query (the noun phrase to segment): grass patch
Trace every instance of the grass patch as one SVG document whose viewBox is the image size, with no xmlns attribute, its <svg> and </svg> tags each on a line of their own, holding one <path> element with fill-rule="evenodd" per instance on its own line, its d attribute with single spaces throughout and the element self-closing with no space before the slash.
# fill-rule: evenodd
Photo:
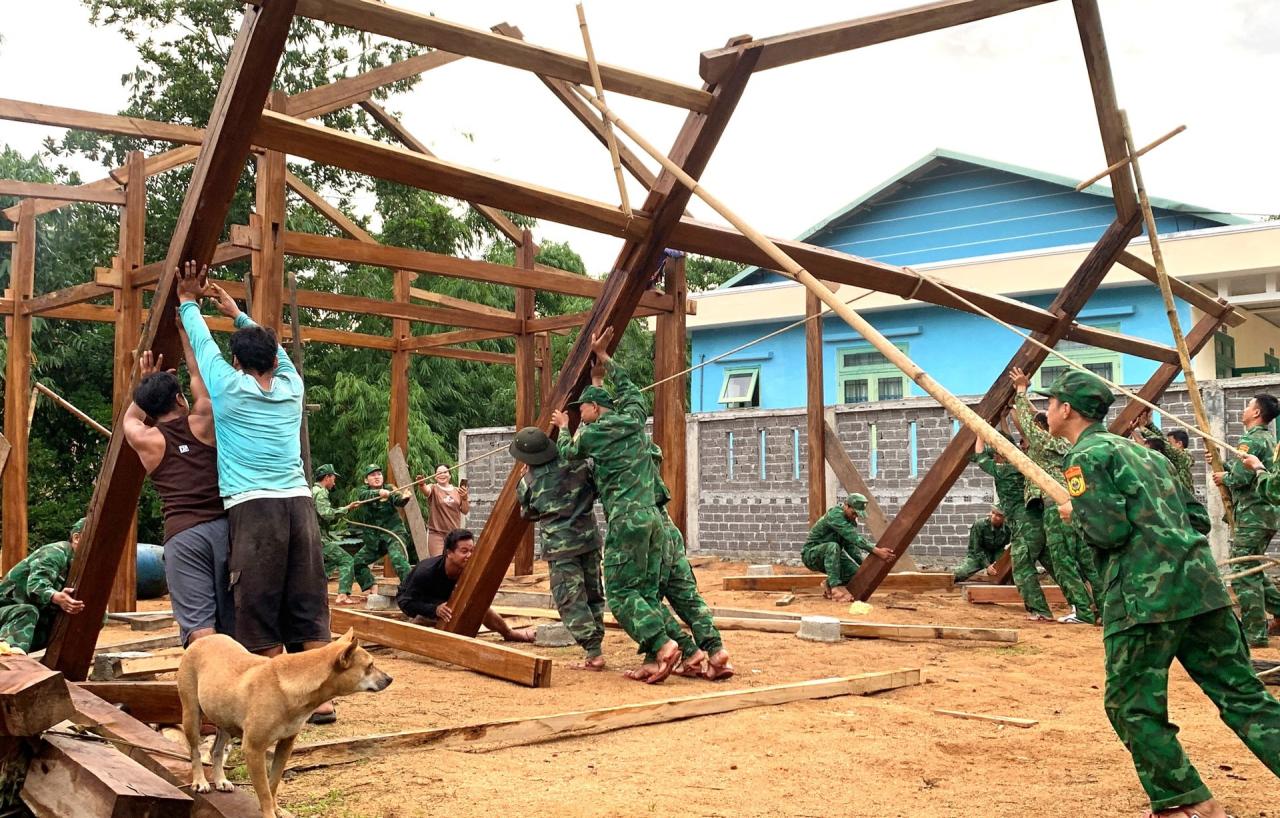
<svg viewBox="0 0 1280 818">
<path fill-rule="evenodd" d="M 287 799 L 287 808 L 298 818 L 357 818 L 344 807 L 345 793 L 337 789 L 331 789 L 326 794 L 303 800 Z"/>
<path fill-rule="evenodd" d="M 994 653 L 1004 656 L 1025 655 L 1035 655 L 1043 653 L 1043 649 L 1034 645 L 1019 643 L 994 649 Z"/>
</svg>

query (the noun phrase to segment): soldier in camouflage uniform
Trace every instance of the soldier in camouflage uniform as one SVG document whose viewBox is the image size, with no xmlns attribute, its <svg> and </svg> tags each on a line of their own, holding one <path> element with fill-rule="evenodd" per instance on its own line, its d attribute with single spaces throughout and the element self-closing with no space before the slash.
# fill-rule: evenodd
<svg viewBox="0 0 1280 818">
<path fill-rule="evenodd" d="M 28 653 L 46 646 L 58 609 L 71 616 L 83 611 L 84 603 L 72 596 L 74 589 L 64 588 L 85 521 L 82 517 L 72 527 L 69 541 L 50 543 L 34 551 L 14 566 L 0 582 L 0 640 L 21 652 Z"/>
<path fill-rule="evenodd" d="M 597 362 L 592 372 L 592 385 L 584 389 L 576 402 L 582 422 L 573 440 L 560 452 L 570 463 L 590 458 L 594 461 L 596 486 L 608 522 L 603 561 L 606 590 L 614 615 L 642 653 L 655 659 L 628 674 L 629 678 L 650 683 L 662 682 L 675 668 L 682 656 L 679 644 L 668 635 L 658 588 L 666 535 L 654 491 L 656 477 L 650 451 L 651 441 L 645 429 L 648 410 L 642 394 L 607 352 L 614 330 L 608 328 L 592 338 L 591 348 Z M 553 411 L 553 424 L 566 431 L 570 420 L 564 410 Z M 601 385 L 606 374 L 613 382 L 616 394 L 612 397 Z"/>
<path fill-rule="evenodd" d="M 889 549 L 874 546 L 857 530 L 856 522 L 867 506 L 867 498 L 859 493 L 850 493 L 841 505 L 829 509 L 812 527 L 802 549 L 802 562 L 809 570 L 827 574 L 824 596 L 839 602 L 849 602 L 854 598 L 845 587 L 853 578 L 867 553 L 875 553 L 883 559 L 891 560 L 893 556 Z"/>
<path fill-rule="evenodd" d="M 332 464 L 323 464 L 316 471 L 317 481 L 311 489 L 321 532 L 323 564 L 326 577 L 336 571 L 338 578 L 338 594 L 334 602 L 339 605 L 352 604 L 356 601 L 351 595 L 354 578 L 354 560 L 338 540 L 347 531 L 346 514 L 353 508 L 353 504 L 337 507 L 332 506 L 329 492 L 335 487 L 338 475 Z"/>
<path fill-rule="evenodd" d="M 981 437 L 975 437 L 975 451 L 969 459 L 994 479 L 998 506 L 1003 512 L 1007 523 L 1012 524 L 1019 520 L 1025 510 L 1024 501 L 1025 478 L 1016 468 L 1001 456 L 986 450 L 985 444 Z"/>
<path fill-rule="evenodd" d="M 961 581 L 994 565 L 1010 541 L 1010 529 L 1003 509 L 998 506 L 991 508 L 988 516 L 976 521 L 971 525 L 966 556 L 963 562 L 954 570 L 953 575 L 956 581 Z"/>
<path fill-rule="evenodd" d="M 1222 818 L 1226 813 L 1214 800 L 1176 739 L 1177 728 L 1167 720 L 1168 669 L 1175 657 L 1220 711 L 1223 720 L 1274 774 L 1280 775 L 1280 703 L 1270 696 L 1252 669 L 1247 646 L 1203 532 L 1208 530 L 1208 515 L 1174 475 L 1169 463 L 1156 453 L 1106 431 L 1101 421 L 1114 398 L 1109 388 L 1093 374 L 1069 370 L 1041 393 L 1049 397 L 1049 430 L 1073 442 L 1064 464 L 1071 504 L 1062 510 L 1099 555 L 1107 592 L 1102 606 L 1106 670 L 1105 708 L 1115 730 L 1130 752 L 1139 778 L 1156 813 Z"/>
<path fill-rule="evenodd" d="M 382 467 L 371 463 L 366 469 L 365 486 L 358 494 L 357 501 L 361 503 L 362 517 L 360 521 L 384 530 L 360 527 L 363 545 L 354 557 L 355 579 L 366 592 L 374 586 L 374 580 L 368 566 L 383 556 L 388 557 L 397 576 L 403 583 L 411 569 L 406 544 L 408 537 L 398 511 L 410 501 L 408 490 L 391 491 L 385 488 Z"/>
<path fill-rule="evenodd" d="M 1225 473 L 1215 473 L 1214 482 L 1228 487 L 1232 493 L 1235 521 L 1231 557 L 1264 555 L 1280 523 L 1280 508 L 1261 496 L 1255 487 L 1255 473 L 1236 458 Z M 1269 643 L 1267 613 L 1280 617 L 1280 593 L 1264 572 L 1232 581 L 1240 607 L 1246 635 L 1251 647 L 1267 647 Z M 1257 457 L 1266 469 L 1273 469 L 1276 439 L 1267 427 L 1280 411 L 1280 403 L 1271 395 L 1259 394 L 1250 401 L 1243 411 L 1241 419 L 1247 430 L 1238 447 L 1240 453 Z"/>
<path fill-rule="evenodd" d="M 1155 450 L 1169 461 L 1178 480 L 1188 489 L 1194 491 L 1194 486 L 1192 474 L 1193 462 L 1191 455 L 1186 451 L 1187 441 L 1186 431 L 1175 429 L 1168 436 L 1153 422 L 1151 410 L 1147 409 L 1140 417 L 1133 433 L 1134 439 Z"/>
<path fill-rule="evenodd" d="M 1094 623 L 1094 600 L 1085 582 L 1081 566 L 1083 547 L 1076 533 L 1060 519 L 1055 506 L 1033 482 L 1028 480 L 1025 484 L 1025 495 L 1028 507 L 1034 512 L 1038 506 L 1042 526 L 1028 526 L 1028 555 L 1033 555 L 1039 550 L 1047 550 L 1052 574 L 1073 610 L 1072 614 L 1063 617 L 1058 621 L 1070 624 Z M 1027 455 L 1039 466 L 1065 486 L 1061 461 L 1070 447 L 1066 441 L 1051 434 L 1038 422 L 1037 413 L 1025 394 L 1030 380 L 1021 369 L 1014 367 L 1009 373 L 1016 390 L 1014 406 L 1015 423 L 1029 444 Z M 1043 600 L 1043 593 L 1034 572 L 1034 563 L 1014 557 L 1014 579 L 1025 600 L 1028 593 Z M 1038 618 L 1046 609 L 1033 611 Z"/>
<path fill-rule="evenodd" d="M 569 461 L 560 456 L 559 449 L 568 446 L 569 435 L 560 435 L 559 448 L 541 429 L 527 426 L 517 432 L 509 448 L 510 454 L 529 468 L 521 479 L 518 494 L 522 518 L 541 522 L 542 557 L 548 562 L 550 587 L 563 623 L 587 655 L 581 668 L 597 671 L 606 667 L 602 652 L 605 602 L 601 566 L 602 541 L 592 512 L 597 495 L 589 460 Z"/>
</svg>

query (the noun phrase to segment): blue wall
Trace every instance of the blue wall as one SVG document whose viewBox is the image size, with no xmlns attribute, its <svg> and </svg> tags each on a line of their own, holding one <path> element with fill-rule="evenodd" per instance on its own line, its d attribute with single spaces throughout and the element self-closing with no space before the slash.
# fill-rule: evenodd
<svg viewBox="0 0 1280 818">
<path fill-rule="evenodd" d="M 1023 340 L 987 318 L 938 307 L 920 307 L 863 314 L 874 326 L 896 343 L 907 343 L 910 356 L 951 392 L 963 395 L 984 394 Z M 691 412 L 715 411 L 725 408 L 718 401 L 726 369 L 759 366 L 760 407 L 785 408 L 804 406 L 806 385 L 804 327 L 798 327 L 694 372 L 691 377 Z M 1115 326 L 1123 333 L 1172 345 L 1172 341 L 1159 292 L 1154 286 L 1142 285 L 1101 290 L 1092 297 L 1078 319 L 1085 324 Z M 702 330 L 693 333 L 692 362 L 697 364 L 790 323 L 784 321 Z M 844 401 L 837 385 L 836 349 L 865 342 L 839 319 L 828 317 L 824 322 L 824 404 L 835 404 Z M 1121 355 L 1120 382 L 1139 385 L 1153 373 L 1158 363 L 1128 355 Z M 1180 318 L 1185 328 L 1190 325 L 1190 307 L 1179 301 Z M 1052 294 L 1026 298 L 1038 306 L 1048 306 Z M 911 396 L 922 394 L 918 388 L 908 381 Z"/>
</svg>

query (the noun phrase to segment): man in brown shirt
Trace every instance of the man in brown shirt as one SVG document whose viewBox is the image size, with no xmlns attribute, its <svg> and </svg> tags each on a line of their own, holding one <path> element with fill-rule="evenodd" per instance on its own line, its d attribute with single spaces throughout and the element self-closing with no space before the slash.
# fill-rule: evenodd
<svg viewBox="0 0 1280 818">
<path fill-rule="evenodd" d="M 150 351 L 143 353 L 139 362 L 140 378 L 122 425 L 126 439 L 137 454 L 162 500 L 164 520 L 164 565 L 172 606 L 184 644 L 214 633 L 234 634 L 234 603 L 228 584 L 229 528 L 219 489 L 212 406 L 185 333 L 180 330 L 188 365 L 192 400 L 189 404 L 174 371 L 163 369 L 163 355 L 153 360 Z"/>
<path fill-rule="evenodd" d="M 469 512 L 470 508 L 468 491 L 465 485 L 456 487 L 451 484 L 451 470 L 446 465 L 439 465 L 436 470 L 433 483 L 421 483 L 420 490 L 428 502 L 428 547 L 430 556 L 439 556 L 444 550 L 445 539 L 449 532 L 463 527 L 463 516 Z M 426 479 L 419 475 L 417 479 L 421 481 Z"/>
</svg>

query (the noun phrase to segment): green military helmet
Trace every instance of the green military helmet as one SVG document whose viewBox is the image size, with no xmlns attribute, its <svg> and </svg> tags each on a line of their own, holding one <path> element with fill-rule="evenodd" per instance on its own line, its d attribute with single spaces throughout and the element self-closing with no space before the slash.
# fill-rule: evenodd
<svg viewBox="0 0 1280 818">
<path fill-rule="evenodd" d="M 70 533 L 73 534 L 77 534 L 82 532 L 86 522 L 86 517 L 82 517 L 73 524 Z"/>
<path fill-rule="evenodd" d="M 577 400 L 573 401 L 570 405 L 579 405 L 583 403 L 595 403 L 600 406 L 612 409 L 614 405 L 612 396 L 602 387 L 592 385 L 586 387 L 582 392 Z"/>
<path fill-rule="evenodd" d="M 1097 375 L 1073 369 L 1069 369 L 1056 378 L 1050 386 L 1044 389 L 1033 390 L 1035 394 L 1056 398 L 1063 403 L 1069 404 L 1075 411 L 1087 418 L 1099 420 L 1105 417 L 1108 409 L 1114 401 L 1114 396 L 1110 388 Z"/>
<path fill-rule="evenodd" d="M 369 464 L 366 468 L 364 472 L 364 476 L 367 477 L 375 472 L 379 472 L 383 471 L 383 467 L 378 464 Z"/>
<path fill-rule="evenodd" d="M 316 479 L 320 480 L 331 475 L 333 476 L 337 476 L 337 472 L 332 464 L 323 464 L 316 469 Z"/>
<path fill-rule="evenodd" d="M 538 427 L 528 426 L 517 431 L 509 447 L 509 451 L 513 458 L 529 465 L 541 465 L 555 460 L 558 455 L 557 447 L 545 432 Z"/>
<path fill-rule="evenodd" d="M 856 512 L 861 513 L 865 511 L 869 500 L 862 493 L 850 493 L 846 498 L 844 504 L 855 510 Z"/>
</svg>

